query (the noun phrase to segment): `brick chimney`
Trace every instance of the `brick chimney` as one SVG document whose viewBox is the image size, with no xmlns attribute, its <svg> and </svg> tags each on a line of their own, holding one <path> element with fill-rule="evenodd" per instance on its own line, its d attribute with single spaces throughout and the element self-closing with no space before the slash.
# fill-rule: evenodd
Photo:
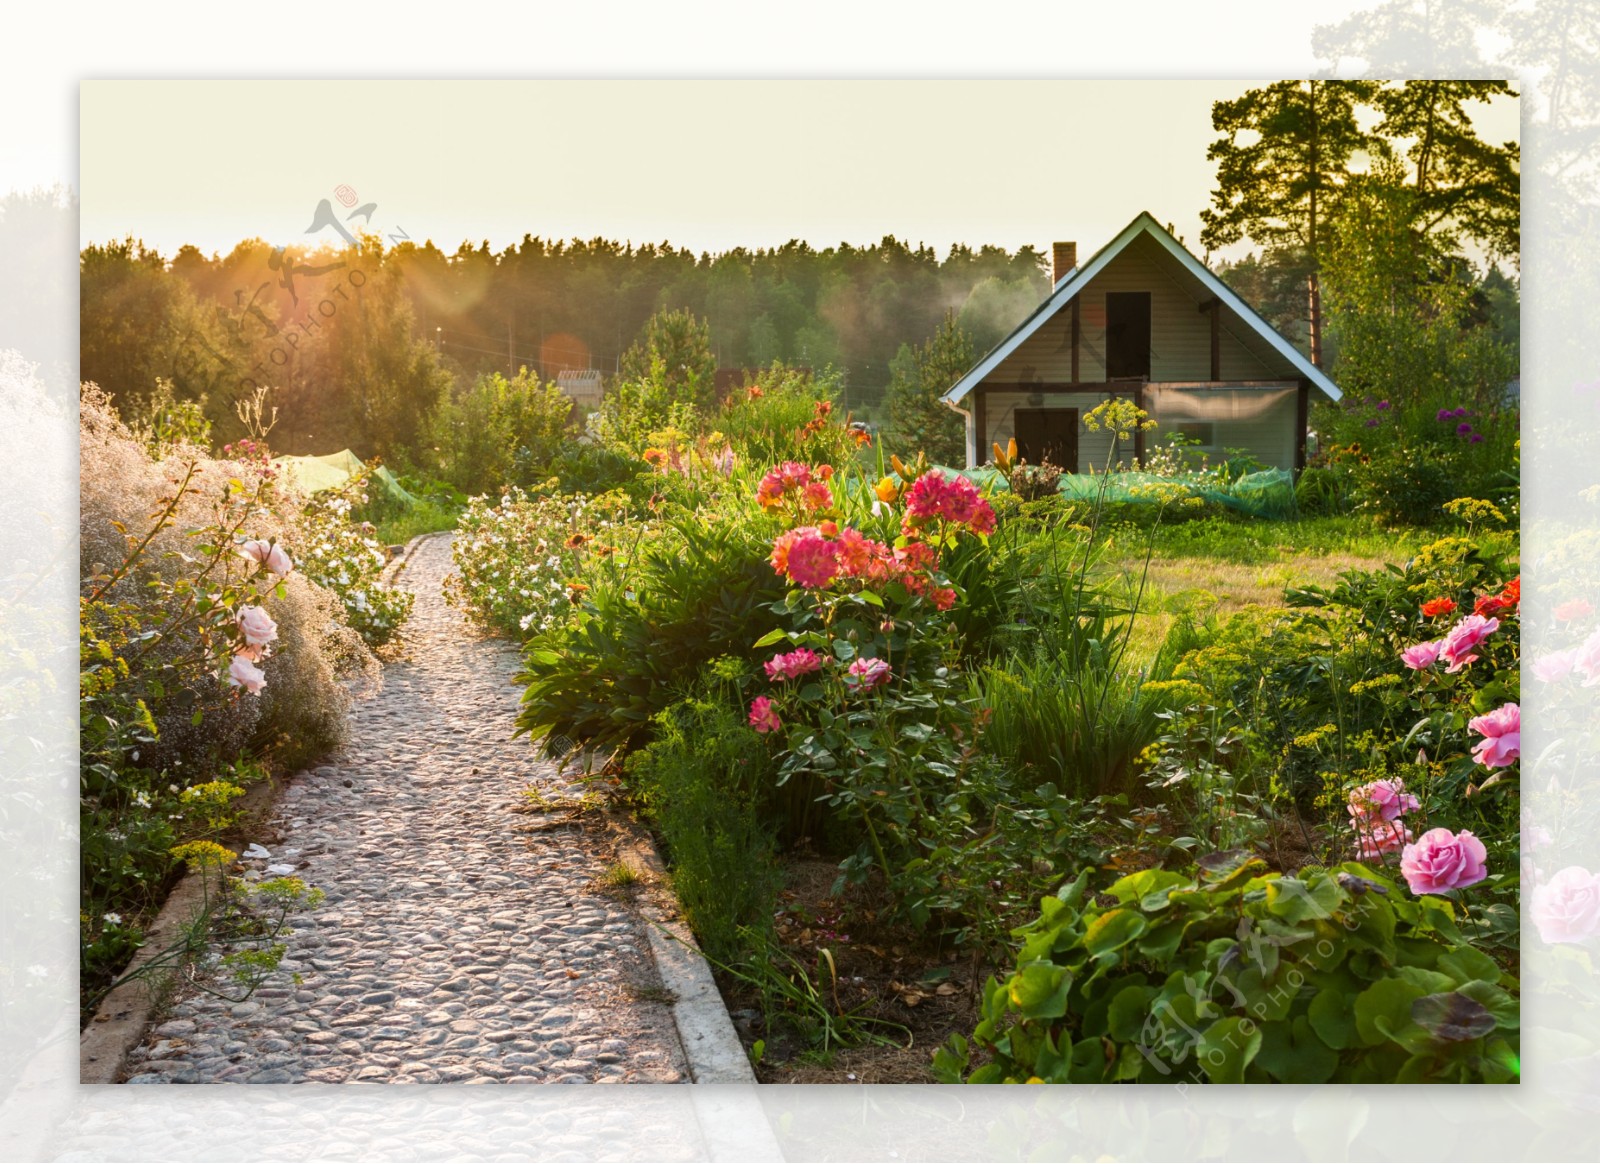
<svg viewBox="0 0 1600 1164">
<path fill-rule="evenodd" d="M 1057 242 L 1053 243 L 1052 262 L 1052 283 L 1059 283 L 1076 265 L 1077 257 L 1076 242 Z"/>
</svg>

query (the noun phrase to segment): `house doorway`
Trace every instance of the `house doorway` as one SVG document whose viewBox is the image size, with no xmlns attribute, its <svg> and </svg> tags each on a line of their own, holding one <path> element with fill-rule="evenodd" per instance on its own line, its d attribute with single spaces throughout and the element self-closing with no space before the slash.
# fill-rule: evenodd
<svg viewBox="0 0 1600 1164">
<path fill-rule="evenodd" d="M 1034 466 L 1048 462 L 1068 472 L 1078 472 L 1078 410 L 1074 408 L 1042 408 L 1038 409 L 1017 409 L 1014 414 L 1014 430 L 1019 456 Z"/>
</svg>

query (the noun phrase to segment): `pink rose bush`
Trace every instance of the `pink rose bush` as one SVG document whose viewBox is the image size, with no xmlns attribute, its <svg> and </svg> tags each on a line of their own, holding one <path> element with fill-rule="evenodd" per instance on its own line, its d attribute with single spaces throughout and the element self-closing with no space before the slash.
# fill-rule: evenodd
<svg viewBox="0 0 1600 1164">
<path fill-rule="evenodd" d="M 1530 900 L 1529 913 L 1543 940 L 1550 944 L 1574 944 L 1588 941 L 1600 932 L 1600 878 L 1581 867 L 1569 866 L 1552 875 L 1549 880 L 1533 889 Z"/>
<path fill-rule="evenodd" d="M 247 539 L 237 546 L 236 551 L 240 556 L 259 563 L 275 576 L 284 577 L 291 573 L 293 569 L 292 559 L 282 547 L 274 542 L 261 539 Z"/>
<path fill-rule="evenodd" d="M 769 697 L 761 696 L 752 701 L 749 714 L 749 724 L 759 733 L 765 734 L 778 731 L 782 725 Z"/>
<path fill-rule="evenodd" d="M 1358 858 L 1364 861 L 1382 860 L 1390 855 L 1401 851 L 1404 846 L 1412 842 L 1413 834 L 1409 828 L 1398 821 L 1386 821 L 1380 819 L 1373 821 L 1364 821 L 1356 824 L 1357 836 L 1356 847 Z"/>
<path fill-rule="evenodd" d="M 1473 718 L 1469 723 L 1469 729 L 1484 737 L 1473 748 L 1473 757 L 1486 767 L 1495 768 L 1508 767 L 1520 757 L 1520 709 L 1517 703 L 1507 703 L 1489 714 Z"/>
<path fill-rule="evenodd" d="M 788 653 L 776 655 L 764 665 L 767 676 L 774 681 L 782 681 L 796 678 L 820 670 L 823 661 L 816 652 L 806 648 L 801 648 Z"/>
<path fill-rule="evenodd" d="M 856 690 L 871 690 L 888 682 L 891 674 L 890 665 L 882 659 L 871 658 L 869 659 L 858 659 L 851 663 L 847 669 L 846 684 Z"/>
<path fill-rule="evenodd" d="M 1486 878 L 1487 849 L 1469 829 L 1454 834 L 1448 828 L 1435 828 L 1423 834 L 1413 842 L 1403 847 L 1399 870 L 1414 894 L 1437 894 L 1474 885 Z"/>
<path fill-rule="evenodd" d="M 237 613 L 236 624 L 241 635 L 248 646 L 260 649 L 275 640 L 278 636 L 277 624 L 263 608 L 253 605 L 244 605 Z"/>
<path fill-rule="evenodd" d="M 1404 813 L 1418 809 L 1421 805 L 1415 796 L 1405 791 L 1403 780 L 1396 778 L 1375 781 L 1356 788 L 1349 794 L 1347 810 L 1352 819 L 1361 822 L 1383 821 L 1392 822 Z"/>
<path fill-rule="evenodd" d="M 1500 627 L 1500 620 L 1496 618 L 1487 618 L 1479 614 L 1471 614 L 1462 619 L 1440 642 L 1439 655 L 1447 664 L 1447 673 L 1455 673 L 1479 659 L 1477 648 Z"/>
<path fill-rule="evenodd" d="M 264 674 L 247 654 L 241 653 L 234 657 L 229 667 L 227 680 L 230 685 L 240 687 L 252 694 L 258 694 L 267 682 Z"/>
<path fill-rule="evenodd" d="M 1404 650 L 1401 656 L 1404 665 L 1413 670 L 1425 670 L 1433 665 L 1439 657 L 1442 639 L 1415 645 Z"/>
</svg>

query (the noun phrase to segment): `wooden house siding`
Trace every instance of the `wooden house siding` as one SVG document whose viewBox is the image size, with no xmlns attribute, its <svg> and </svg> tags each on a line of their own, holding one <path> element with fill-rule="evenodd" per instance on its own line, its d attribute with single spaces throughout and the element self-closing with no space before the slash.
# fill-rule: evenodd
<svg viewBox="0 0 1600 1164">
<path fill-rule="evenodd" d="M 1015 435 L 1015 413 L 1018 408 L 1074 409 L 1078 410 L 1078 464 L 1062 467 L 1075 472 L 1087 471 L 1091 465 L 1098 471 L 1104 468 L 1110 447 L 1110 433 L 1089 431 L 1082 425 L 1082 417 L 1107 399 L 1106 392 L 1049 392 L 1041 394 L 1042 403 L 1030 402 L 1029 393 L 983 388 L 986 432 L 983 445 L 978 451 L 978 460 L 982 462 L 992 456 L 991 443 L 997 443 L 1003 448 Z"/>
<path fill-rule="evenodd" d="M 1151 381 L 1193 381 L 1211 379 L 1211 324 L 1209 314 L 1199 309 L 1207 297 L 1175 278 L 1170 263 L 1152 240 L 1138 239 L 1114 259 L 1076 299 L 1080 330 L 1078 382 L 1092 383 L 1106 380 L 1106 295 L 1115 292 L 1148 292 L 1151 296 Z M 1049 320 L 994 369 L 983 381 L 991 390 L 1010 384 L 1061 384 L 1073 382 L 1071 329 L 1073 309 L 1070 305 Z M 1295 369 L 1245 328 L 1226 307 L 1219 337 L 1221 381 L 1263 380 L 1296 376 Z"/>
</svg>

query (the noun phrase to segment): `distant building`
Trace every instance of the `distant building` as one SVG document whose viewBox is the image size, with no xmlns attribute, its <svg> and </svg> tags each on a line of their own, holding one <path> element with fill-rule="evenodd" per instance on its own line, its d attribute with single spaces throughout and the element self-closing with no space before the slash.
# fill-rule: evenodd
<svg viewBox="0 0 1600 1164">
<path fill-rule="evenodd" d="M 1333 402 L 1342 395 L 1333 382 L 1145 212 L 1084 264 L 1078 266 L 1075 243 L 1055 243 L 1053 288 L 1049 297 L 1014 331 L 944 394 L 944 402 L 966 417 L 968 466 L 984 463 L 992 445 L 1016 438 L 1019 454 L 1035 465 L 1046 459 L 1073 473 L 1107 463 L 1111 433 L 1086 430 L 1081 418 L 1094 407 L 1113 397 L 1128 397 L 1158 423 L 1153 433 L 1136 435 L 1131 453 L 1142 462 L 1147 441 L 1154 446 L 1176 431 L 1204 453 L 1239 447 L 1268 466 L 1297 470 L 1305 464 L 1308 407 L 1312 391 Z"/>
<path fill-rule="evenodd" d="M 603 380 L 601 371 L 592 368 L 580 370 L 562 370 L 557 373 L 556 382 L 559 389 L 570 398 L 580 413 L 588 413 L 598 410 L 603 396 Z"/>
</svg>

